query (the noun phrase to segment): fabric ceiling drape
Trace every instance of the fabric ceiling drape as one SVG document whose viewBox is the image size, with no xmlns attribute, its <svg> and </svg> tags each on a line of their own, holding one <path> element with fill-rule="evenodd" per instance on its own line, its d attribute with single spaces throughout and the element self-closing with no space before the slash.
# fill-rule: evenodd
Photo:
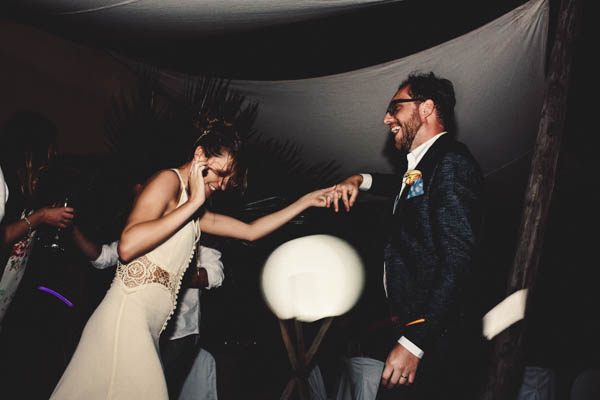
<svg viewBox="0 0 600 400">
<path fill-rule="evenodd" d="M 89 20 L 102 21 L 115 27 L 131 25 L 139 27 L 153 27 L 164 32 L 175 31 L 191 31 L 212 34 L 217 32 L 224 33 L 308 20 L 379 4 L 398 2 L 403 0 L 255 0 L 179 0 L 175 1 L 153 0 L 54 0 L 50 2 L 45 0 L 18 0 L 18 7 L 25 9 L 29 8 L 36 9 L 49 16 L 60 16 L 69 17 L 72 22 L 78 19 L 81 24 Z"/>
<path fill-rule="evenodd" d="M 383 64 L 341 74 L 308 79 L 281 81 L 232 81 L 232 86 L 259 103 L 259 113 L 255 126 L 265 137 L 292 141 L 300 145 L 307 160 L 317 162 L 335 160 L 341 165 L 341 174 L 362 171 L 390 172 L 394 167 L 383 155 L 389 132 L 382 122 L 387 104 L 401 82 L 409 73 L 434 71 L 437 75 L 448 78 L 454 83 L 457 96 L 456 114 L 459 140 L 467 143 L 487 175 L 518 159 L 531 150 L 535 139 L 543 97 L 544 74 L 549 16 L 548 0 L 532 0 L 478 29 L 448 42 L 413 55 Z M 159 70 L 159 85 L 173 97 L 181 96 L 185 89 L 185 82 L 193 77 L 171 71 Z M 138 63 L 126 60 L 134 68 L 144 68 Z"/>
</svg>

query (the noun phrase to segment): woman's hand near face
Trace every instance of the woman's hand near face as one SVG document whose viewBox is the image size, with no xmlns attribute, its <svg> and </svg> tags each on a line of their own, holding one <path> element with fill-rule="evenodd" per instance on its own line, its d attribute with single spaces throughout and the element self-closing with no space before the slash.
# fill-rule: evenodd
<svg viewBox="0 0 600 400">
<path fill-rule="evenodd" d="M 189 201 L 200 206 L 206 201 L 205 186 L 203 172 L 207 167 L 206 162 L 194 159 L 191 164 L 189 177 L 188 182 L 190 192 L 190 196 Z"/>
</svg>

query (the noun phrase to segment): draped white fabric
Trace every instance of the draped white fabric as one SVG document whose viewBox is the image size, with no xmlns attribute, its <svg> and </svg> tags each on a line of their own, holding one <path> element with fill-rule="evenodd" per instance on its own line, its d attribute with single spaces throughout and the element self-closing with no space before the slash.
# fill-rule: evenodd
<svg viewBox="0 0 600 400">
<path fill-rule="evenodd" d="M 433 72 L 454 82 L 457 98 L 456 114 L 458 129 L 458 139 L 468 144 L 487 175 L 518 159 L 533 148 L 543 98 L 544 72 L 548 26 L 548 0 L 531 0 L 520 7 L 476 30 L 448 42 L 404 58 L 347 73 L 308 79 L 281 81 L 233 81 L 232 86 L 260 103 L 256 128 L 267 137 L 274 137 L 300 144 L 305 158 L 312 162 L 335 160 L 341 165 L 341 173 L 364 171 L 390 172 L 393 167 L 382 154 L 389 132 L 382 122 L 387 104 L 402 80 L 412 71 Z M 174 97 L 184 92 L 185 75 L 161 70 L 159 84 Z"/>
<path fill-rule="evenodd" d="M 257 28 L 272 25 L 301 21 L 317 17 L 321 17 L 371 5 L 402 1 L 401 0 L 241 0 L 61 0 L 19 0 L 19 7 L 31 7 L 47 14 L 67 16 L 72 20 L 78 19 L 83 20 L 91 16 L 96 20 L 112 25 L 128 25 L 142 28 L 151 26 L 162 31 L 172 31 L 176 30 L 212 33 L 219 32 L 236 31 L 247 28 Z"/>
</svg>

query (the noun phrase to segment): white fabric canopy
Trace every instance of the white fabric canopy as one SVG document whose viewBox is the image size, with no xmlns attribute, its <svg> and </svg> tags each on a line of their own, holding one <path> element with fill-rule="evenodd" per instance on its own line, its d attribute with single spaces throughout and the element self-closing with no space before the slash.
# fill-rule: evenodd
<svg viewBox="0 0 600 400">
<path fill-rule="evenodd" d="M 189 31 L 211 33 L 233 31 L 294 22 L 330 15 L 370 5 L 402 1 L 398 0 L 234 0 L 54 0 L 19 0 L 19 7 L 25 8 L 30 7 L 49 15 L 60 15 L 84 21 L 92 17 L 94 22 L 114 26 L 132 26 L 138 29 L 153 28 L 151 29 L 168 32 L 177 31 Z"/>
<path fill-rule="evenodd" d="M 454 83 L 457 96 L 458 139 L 468 144 L 487 175 L 518 159 L 531 150 L 535 139 L 543 97 L 544 71 L 548 25 L 548 0 L 532 0 L 520 7 L 476 30 L 440 45 L 401 59 L 346 73 L 309 79 L 282 81 L 233 81 L 232 86 L 260 104 L 256 127 L 264 136 L 289 140 L 300 145 L 307 160 L 313 162 L 336 160 L 340 165 L 342 174 L 364 171 L 390 172 L 393 167 L 382 154 L 389 132 L 382 122 L 387 104 L 397 89 L 398 85 L 411 71 L 433 71 L 439 76 L 448 78 Z M 159 84 L 174 97 L 184 93 L 185 75 L 161 70 Z"/>
</svg>

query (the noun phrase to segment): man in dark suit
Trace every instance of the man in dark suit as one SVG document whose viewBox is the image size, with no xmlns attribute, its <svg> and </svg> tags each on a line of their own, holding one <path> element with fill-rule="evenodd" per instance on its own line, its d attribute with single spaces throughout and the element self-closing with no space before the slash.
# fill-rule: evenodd
<svg viewBox="0 0 600 400">
<path fill-rule="evenodd" d="M 430 73 L 409 76 L 400 86 L 389 105 L 383 121 L 389 126 L 397 149 L 406 155 L 408 165 L 404 176 L 377 174 L 361 174 L 353 175 L 337 185 L 338 196 L 348 212 L 355 202 L 360 189 L 394 199 L 384 252 L 384 282 L 393 324 L 393 344 L 387 358 L 381 379 L 381 396 L 397 399 L 468 399 L 478 389 L 476 362 L 479 355 L 477 347 L 481 342 L 480 316 L 477 312 L 477 258 L 482 212 L 483 177 L 480 168 L 465 145 L 454 140 L 451 135 L 455 101 L 454 88 L 449 80 L 441 79 Z M 333 207 L 338 210 L 338 199 L 333 199 Z"/>
</svg>

